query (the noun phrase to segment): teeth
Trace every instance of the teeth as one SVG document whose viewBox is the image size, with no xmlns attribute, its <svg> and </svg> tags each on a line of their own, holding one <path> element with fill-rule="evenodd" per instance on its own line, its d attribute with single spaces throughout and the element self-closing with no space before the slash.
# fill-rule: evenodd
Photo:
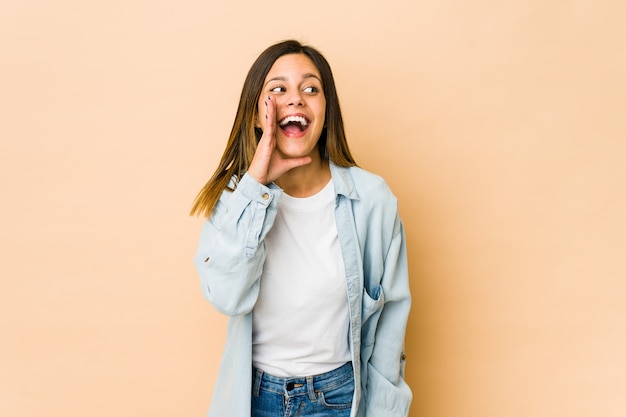
<svg viewBox="0 0 626 417">
<path fill-rule="evenodd" d="M 295 122 L 299 123 L 303 126 L 307 126 L 308 124 L 307 120 L 304 117 L 300 116 L 289 116 L 285 118 L 280 122 L 280 126 L 283 126 L 291 122 Z"/>
</svg>

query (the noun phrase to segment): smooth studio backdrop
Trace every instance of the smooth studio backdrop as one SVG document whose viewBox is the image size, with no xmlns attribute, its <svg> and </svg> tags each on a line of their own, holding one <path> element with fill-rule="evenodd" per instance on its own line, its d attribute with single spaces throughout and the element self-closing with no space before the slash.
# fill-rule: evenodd
<svg viewBox="0 0 626 417">
<path fill-rule="evenodd" d="M 203 300 L 192 263 L 202 220 L 186 216 L 194 196 L 215 168 L 231 127 L 245 74 L 258 54 L 272 43 L 292 36 L 320 48 L 333 65 L 351 146 L 360 165 L 385 177 L 398 197 L 406 227 L 414 301 L 407 337 L 407 378 L 414 391 L 412 417 L 621 417 L 626 415 L 626 194 L 626 3 L 621 0 L 529 0 L 499 1 L 425 0 L 280 2 L 274 1 L 2 1 L 0 16 L 0 415 L 8 417 L 203 416 L 207 410 L 225 335 L 225 320 Z"/>
</svg>

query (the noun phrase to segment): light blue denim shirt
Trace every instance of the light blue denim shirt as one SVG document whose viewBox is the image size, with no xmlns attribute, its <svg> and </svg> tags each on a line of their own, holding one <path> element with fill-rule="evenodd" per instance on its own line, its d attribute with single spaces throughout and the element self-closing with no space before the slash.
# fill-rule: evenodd
<svg viewBox="0 0 626 417">
<path fill-rule="evenodd" d="M 358 167 L 343 168 L 331 164 L 331 174 L 336 196 L 335 212 L 338 234 L 346 272 L 346 281 L 350 315 L 349 340 L 356 383 L 351 417 L 406 417 L 413 394 L 404 380 L 404 338 L 411 301 L 410 297 L 404 229 L 397 208 L 397 200 L 383 179 Z M 225 191 L 203 227 L 197 252 L 194 261 L 199 274 L 203 294 L 217 310 L 230 317 L 225 348 L 208 417 L 249 417 L 252 374 L 252 311 L 257 299 L 266 252 L 264 239 L 273 224 L 282 192 L 275 184 L 263 185 L 244 174 L 233 192 Z"/>
</svg>

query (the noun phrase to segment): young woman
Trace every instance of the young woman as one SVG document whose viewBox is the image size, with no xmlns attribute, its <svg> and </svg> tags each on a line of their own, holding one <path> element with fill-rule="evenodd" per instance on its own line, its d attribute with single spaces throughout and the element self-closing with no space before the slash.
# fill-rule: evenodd
<svg viewBox="0 0 626 417">
<path fill-rule="evenodd" d="M 269 47 L 254 62 L 245 81 L 232 131 L 217 170 L 196 198 L 191 212 L 209 217 L 203 227 L 195 261 L 205 297 L 222 313 L 230 316 L 226 345 L 209 413 L 213 417 L 339 416 L 400 417 L 407 416 L 412 394 L 404 379 L 404 339 L 410 299 L 404 231 L 397 209 L 397 201 L 383 179 L 357 167 L 349 151 L 333 76 L 327 60 L 316 50 L 291 39 Z"/>
</svg>

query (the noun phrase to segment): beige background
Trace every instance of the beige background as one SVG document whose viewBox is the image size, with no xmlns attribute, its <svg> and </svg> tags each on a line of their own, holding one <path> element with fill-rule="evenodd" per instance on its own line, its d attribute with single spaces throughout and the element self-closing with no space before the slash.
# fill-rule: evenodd
<svg viewBox="0 0 626 417">
<path fill-rule="evenodd" d="M 244 76 L 257 54 L 275 41 L 294 36 L 322 49 L 334 68 L 352 148 L 361 166 L 383 175 L 399 197 L 407 231 L 414 305 L 409 325 L 407 378 L 415 392 L 412 417 L 623 417 L 626 413 L 626 43 L 626 3 L 621 0 L 362 1 L 272 2 L 30 0 L 1 2 L 0 16 L 0 415 L 9 417 L 60 416 L 202 416 L 207 410 L 224 338 L 225 320 L 202 299 L 192 262 L 202 220 L 186 217 L 193 197 L 212 172 L 229 133 Z"/>
</svg>

